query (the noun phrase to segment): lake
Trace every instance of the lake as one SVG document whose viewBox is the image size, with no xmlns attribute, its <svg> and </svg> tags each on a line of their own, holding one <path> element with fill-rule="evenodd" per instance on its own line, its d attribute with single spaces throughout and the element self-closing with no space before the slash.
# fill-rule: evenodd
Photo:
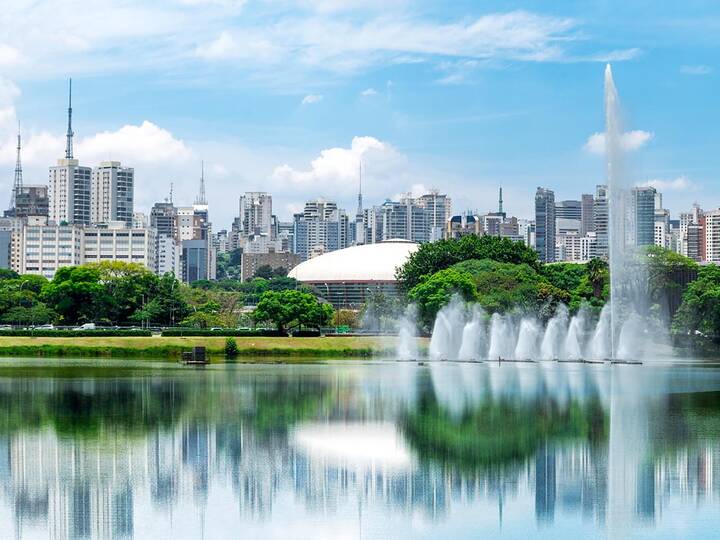
<svg viewBox="0 0 720 540">
<path fill-rule="evenodd" d="M 720 367 L 710 364 L 657 362 L 640 366 L 543 363 L 471 364 L 340 361 L 314 364 L 222 364 L 199 368 L 152 362 L 13 360 L 0 360 L 0 537 L 21 539 L 130 538 L 164 539 L 235 538 L 289 539 L 563 538 L 716 538 L 720 527 Z"/>
</svg>

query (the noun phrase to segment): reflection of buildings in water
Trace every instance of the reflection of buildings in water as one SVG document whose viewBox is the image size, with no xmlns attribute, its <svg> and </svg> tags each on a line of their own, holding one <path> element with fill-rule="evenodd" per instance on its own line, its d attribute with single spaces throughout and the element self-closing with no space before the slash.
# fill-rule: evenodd
<svg viewBox="0 0 720 540">
<path fill-rule="evenodd" d="M 619 418 L 609 442 L 560 441 L 544 444 L 524 462 L 472 471 L 448 463 L 420 461 L 416 457 L 390 466 L 323 455 L 315 448 L 293 444 L 293 435 L 280 431 L 258 432 L 251 424 L 234 418 L 215 422 L 184 417 L 172 426 L 158 427 L 141 436 L 103 434 L 100 440 L 62 437 L 51 430 L 21 431 L 0 438 L 0 480 L 4 502 L 13 510 L 19 532 L 29 524 L 45 524 L 52 538 L 131 538 L 137 526 L 137 505 L 147 498 L 162 515 L 181 505 L 204 506 L 211 491 L 221 485 L 231 486 L 241 516 L 257 518 L 271 515 L 279 494 L 288 493 L 313 514 L 329 515 L 348 505 L 374 506 L 408 514 L 420 510 L 433 519 L 449 514 L 454 504 L 515 499 L 532 493 L 537 523 L 551 523 L 560 513 L 581 515 L 603 523 L 609 522 L 618 484 L 631 487 L 630 499 L 623 495 L 630 520 L 653 520 L 673 497 L 717 500 L 720 495 L 720 441 L 707 441 L 650 459 L 647 452 L 630 439 L 613 448 L 614 437 L 644 427 L 647 437 L 647 427 L 637 410 L 628 418 L 628 408 L 636 404 L 617 399 L 611 406 L 611 422 Z M 592 372 L 567 373 L 563 383 L 550 391 L 542 369 L 536 382 L 524 373 L 505 372 L 525 399 L 544 400 L 562 408 L 607 391 L 603 384 L 596 384 Z M 342 409 L 350 402 L 353 408 L 364 401 L 356 395 L 349 398 L 347 384 L 331 415 L 342 418 L 359 417 L 367 421 L 373 414 Z M 492 382 L 484 379 L 465 386 L 488 395 L 472 397 L 473 404 L 492 399 Z M 637 457 L 624 457 L 618 467 L 617 457 L 641 449 Z M 622 471 L 622 477 L 612 477 L 613 466 Z M 473 370 L 462 370 L 452 374 L 468 376 Z M 388 407 L 381 406 L 388 428 Z M 645 408 L 645 415 L 663 412 Z M 510 396 L 498 391 L 503 400 Z"/>
</svg>

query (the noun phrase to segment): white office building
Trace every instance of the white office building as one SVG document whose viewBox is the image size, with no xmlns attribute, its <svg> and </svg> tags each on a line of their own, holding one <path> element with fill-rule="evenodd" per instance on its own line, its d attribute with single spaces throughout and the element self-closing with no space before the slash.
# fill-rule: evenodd
<svg viewBox="0 0 720 540">
<path fill-rule="evenodd" d="M 141 264 L 153 272 L 157 272 L 156 245 L 156 233 L 154 229 L 140 229 L 124 228 L 122 222 L 114 222 L 107 228 L 90 227 L 83 230 L 83 263 L 103 262 L 107 260 Z"/>
<path fill-rule="evenodd" d="M 157 273 L 161 276 L 169 272 L 179 278 L 182 270 L 181 261 L 181 257 L 182 249 L 179 243 L 172 236 L 162 235 L 157 236 Z"/>
<path fill-rule="evenodd" d="M 20 273 L 41 275 L 51 280 L 59 268 L 66 266 L 73 266 L 83 264 L 83 227 L 75 225 L 32 225 L 28 224 L 22 228 L 20 247 Z"/>
</svg>

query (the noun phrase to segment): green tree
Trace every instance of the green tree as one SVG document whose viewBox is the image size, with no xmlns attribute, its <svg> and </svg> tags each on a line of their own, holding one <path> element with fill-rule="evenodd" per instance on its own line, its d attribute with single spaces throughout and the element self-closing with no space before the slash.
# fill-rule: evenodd
<svg viewBox="0 0 720 540">
<path fill-rule="evenodd" d="M 672 329 L 675 333 L 692 335 L 701 334 L 716 341 L 720 341 L 720 267 L 713 265 L 699 267 L 697 279 L 689 284 L 683 295 L 683 301 L 673 319 Z"/>
<path fill-rule="evenodd" d="M 493 236 L 482 236 L 468 235 L 458 239 L 449 239 L 421 245 L 417 251 L 412 254 L 404 265 L 397 270 L 396 276 L 403 290 L 408 291 L 420 283 L 424 276 L 428 276 L 466 260 L 483 259 L 488 259 L 504 263 L 525 264 L 535 269 L 540 269 L 536 251 L 521 242 L 514 242 L 510 239 Z"/>
<path fill-rule="evenodd" d="M 453 295 L 457 294 L 467 301 L 472 301 L 478 298 L 475 285 L 471 274 L 454 268 L 447 268 L 427 277 L 409 291 L 408 296 L 409 300 L 417 306 L 419 319 L 426 327 L 430 327 L 438 311 L 449 302 Z"/>
<path fill-rule="evenodd" d="M 322 303 L 312 294 L 297 290 L 284 290 L 282 291 L 265 291 L 261 296 L 253 315 L 254 322 L 267 322 L 275 325 L 280 332 L 296 328 L 319 328 L 330 323 L 334 314 L 331 304 Z"/>
<path fill-rule="evenodd" d="M 104 286 L 106 293 L 111 300 L 108 309 L 107 318 L 114 323 L 126 323 L 137 310 L 142 308 L 146 303 L 150 302 L 157 292 L 159 278 L 144 266 L 137 263 L 128 263 L 120 261 L 105 261 L 87 265 L 88 268 L 98 269 L 100 282 Z"/>
<path fill-rule="evenodd" d="M 4 312 L 0 317 L 0 322 L 4 324 L 31 325 L 42 325 L 50 323 L 55 320 L 57 315 L 44 304 L 37 302 L 29 307 L 25 306 L 15 306 Z"/>
<path fill-rule="evenodd" d="M 269 280 L 274 277 L 273 268 L 269 265 L 260 265 L 256 270 L 254 276 L 256 278 L 261 278 Z"/>
<path fill-rule="evenodd" d="M 58 269 L 52 281 L 45 285 L 41 297 L 45 304 L 57 313 L 62 323 L 67 324 L 75 324 L 81 322 L 97 322 L 108 318 L 109 308 L 113 302 L 100 280 L 101 274 L 99 268 L 86 266 L 66 267 Z"/>
</svg>

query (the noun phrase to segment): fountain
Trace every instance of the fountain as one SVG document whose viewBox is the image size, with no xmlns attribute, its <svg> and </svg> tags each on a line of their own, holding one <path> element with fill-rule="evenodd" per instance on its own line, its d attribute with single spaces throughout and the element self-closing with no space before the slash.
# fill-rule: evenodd
<svg viewBox="0 0 720 540">
<path fill-rule="evenodd" d="M 479 306 L 467 307 L 459 296 L 454 296 L 450 303 L 440 310 L 435 320 L 429 351 L 430 359 L 473 360 L 603 360 L 607 359 L 630 360 L 641 358 L 651 345 L 645 336 L 653 333 L 655 342 L 659 341 L 658 330 L 649 330 L 649 306 L 646 283 L 647 272 L 641 257 L 637 256 L 635 227 L 631 205 L 632 187 L 624 170 L 622 140 L 623 135 L 618 94 L 614 84 L 611 68 L 608 64 L 605 71 L 604 92 L 606 129 L 605 138 L 607 166 L 608 200 L 608 254 L 610 273 L 610 301 L 596 317 L 583 305 L 571 318 L 567 306 L 559 304 L 546 325 L 525 313 L 494 313 L 489 318 Z M 403 352 L 399 352 L 400 358 L 408 356 Z"/>
<path fill-rule="evenodd" d="M 399 328 L 397 350 L 397 357 L 402 360 L 411 360 L 419 358 L 419 354 L 416 336 L 416 326 L 417 311 L 416 306 L 411 304 L 407 308 L 399 324 Z"/>
</svg>

